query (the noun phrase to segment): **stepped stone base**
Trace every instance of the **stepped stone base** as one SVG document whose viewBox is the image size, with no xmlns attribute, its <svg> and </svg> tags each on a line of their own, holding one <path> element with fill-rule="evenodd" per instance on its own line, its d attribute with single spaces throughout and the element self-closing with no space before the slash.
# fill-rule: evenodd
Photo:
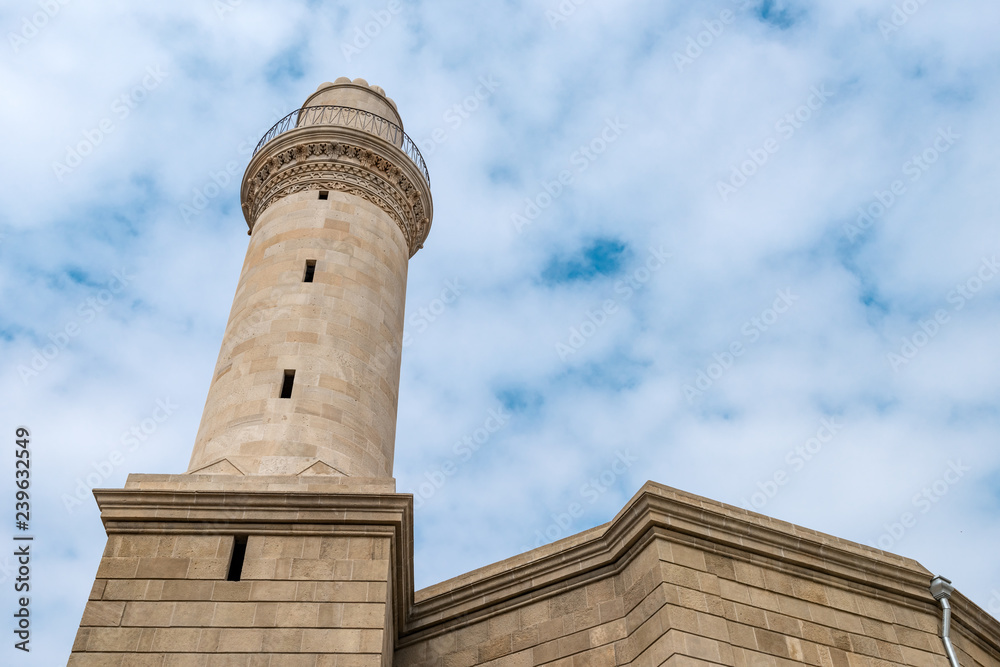
<svg viewBox="0 0 1000 667">
<path fill-rule="evenodd" d="M 412 498 L 395 494 L 393 480 L 380 479 L 275 477 L 257 478 L 250 482 L 225 475 L 131 475 L 124 491 L 95 491 L 109 538 L 69 661 L 69 665 L 324 665 L 340 667 L 391 667 L 395 634 L 394 588 L 412 587 L 411 568 L 403 566 L 402 553 L 412 553 L 410 529 Z M 227 581 L 236 536 L 248 536 L 240 581 Z"/>
</svg>

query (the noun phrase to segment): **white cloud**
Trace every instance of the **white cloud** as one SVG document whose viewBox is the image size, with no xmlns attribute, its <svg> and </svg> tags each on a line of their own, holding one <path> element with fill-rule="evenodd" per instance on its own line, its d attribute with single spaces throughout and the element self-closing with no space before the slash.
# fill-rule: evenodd
<svg viewBox="0 0 1000 667">
<path fill-rule="evenodd" d="M 503 400 L 524 406 L 418 510 L 416 578 L 422 586 L 518 552 L 581 496 L 581 488 L 626 448 L 640 460 L 575 518 L 570 532 L 607 521 L 647 478 L 739 505 L 787 463 L 786 454 L 815 434 L 822 418 L 841 419 L 846 427 L 767 501 L 764 513 L 873 545 L 920 491 L 959 458 L 972 468 L 892 548 L 953 579 L 963 592 L 985 608 L 1000 585 L 1000 572 L 990 558 L 1000 533 L 996 335 L 999 281 L 988 282 L 960 312 L 947 296 L 1000 249 L 996 227 L 997 131 L 996 13 L 993 3 L 927 4 L 886 41 L 877 27 L 893 3 L 786 3 L 795 22 L 783 30 L 728 1 L 705 6 L 591 1 L 553 28 L 545 17 L 557 2 L 407 5 L 348 63 L 342 52 L 375 11 L 346 3 L 236 3 L 220 18 L 209 3 L 185 2 L 122 10 L 114 3 L 69 3 L 25 44 L 0 56 L 5 92 L 0 111 L 7 151 L 0 197 L 1 393 L 9 429 L 24 423 L 34 429 L 41 564 L 39 665 L 66 658 L 105 539 L 94 506 L 67 514 L 60 499 L 99 465 L 160 398 L 172 397 L 181 407 L 101 484 L 120 487 L 127 473 L 185 470 L 245 249 L 246 234 L 234 179 L 186 224 L 181 211 L 234 161 L 241 176 L 251 142 L 322 83 L 345 74 L 383 86 L 397 102 L 409 135 L 425 143 L 440 126 L 448 135 L 427 152 L 435 202 L 434 230 L 409 267 L 408 314 L 412 315 L 456 278 L 466 291 L 404 350 L 395 471 L 401 492 L 414 490 Z M 664 246 L 674 255 L 573 357 L 561 360 L 554 347 L 641 262 L 650 246 Z M 553 257 L 571 256 L 596 238 L 617 239 L 629 247 L 624 273 L 552 285 L 540 279 Z M 788 287 L 801 298 L 691 405 L 681 389 L 734 342 L 750 343 L 741 329 Z M 80 330 L 37 377 L 22 383 L 17 370 L 80 313 L 80 304 L 123 266 L 136 279 Z M 519 235 L 510 219 L 598 135 L 611 117 L 629 126 Z M 939 308 L 949 309 L 949 322 L 897 373 L 886 359 Z M 723 9 L 735 7 L 735 19 L 680 73 L 673 57 Z M 774 136 L 780 148 L 725 202 L 716 184 Z M 843 229 L 898 178 L 907 191 L 853 243 Z M 915 181 L 903 166 L 949 126 L 962 137 Z M 106 118 L 114 129 L 60 182 L 52 167 Z M 823 84 L 835 93 L 786 137 L 776 125 Z M 444 114 L 476 91 L 481 77 L 495 77 L 499 87 L 456 127 Z M 112 107 L 158 66 L 168 73 L 122 116 Z M 24 1 L 3 13 L 4 30 L 16 31 L 38 5 Z"/>
</svg>

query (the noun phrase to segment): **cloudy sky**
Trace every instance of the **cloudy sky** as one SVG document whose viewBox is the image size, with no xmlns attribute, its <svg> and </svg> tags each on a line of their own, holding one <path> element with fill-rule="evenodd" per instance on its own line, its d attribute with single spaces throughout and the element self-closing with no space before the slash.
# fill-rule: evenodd
<svg viewBox="0 0 1000 667">
<path fill-rule="evenodd" d="M 918 559 L 1000 616 L 1000 348 L 998 199 L 1000 6 L 988 0 L 667 1 L 623 0 L 262 3 L 254 0 L 148 3 L 15 0 L 0 8 L 4 187 L 0 191 L 0 395 L 8 454 L 21 424 L 31 430 L 34 664 L 57 664 L 68 653 L 106 539 L 90 487 L 122 487 L 128 474 L 185 471 L 248 240 L 237 191 L 252 145 L 277 119 L 296 108 L 322 81 L 362 76 L 392 96 L 430 168 L 436 215 L 427 245 L 411 260 L 395 466 L 399 491 L 416 494 L 416 579 L 419 588 L 608 521 L 647 479 Z M 13 530 L 13 455 L 6 464 L 4 541 Z M 13 606 L 11 556 L 0 557 L 3 608 Z"/>
</svg>

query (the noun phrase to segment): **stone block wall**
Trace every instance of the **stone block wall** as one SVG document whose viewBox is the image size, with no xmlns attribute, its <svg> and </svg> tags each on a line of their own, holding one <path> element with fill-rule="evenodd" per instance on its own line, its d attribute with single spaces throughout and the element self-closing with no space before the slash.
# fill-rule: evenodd
<svg viewBox="0 0 1000 667">
<path fill-rule="evenodd" d="M 769 666 L 876 667 L 900 665 L 947 667 L 938 633 L 939 618 L 927 604 L 922 609 L 911 604 L 804 577 L 769 565 L 658 538 L 650 542 L 621 572 L 487 618 L 404 647 L 396 653 L 396 667 L 534 667 L 540 665 L 571 667 L 690 665 Z M 962 665 L 997 665 L 966 656 Z"/>
<path fill-rule="evenodd" d="M 395 667 L 538 667 L 588 667 L 684 665 L 750 667 L 787 667 L 806 664 L 821 667 L 948 667 L 939 633 L 942 612 L 929 593 L 930 574 L 916 562 L 716 504 L 720 520 L 691 525 L 677 515 L 660 517 L 638 497 L 611 524 L 432 587 L 427 596 L 418 595 L 417 607 L 432 605 L 425 622 L 415 622 L 415 631 L 399 640 Z M 957 593 L 953 640 L 963 667 L 997 667 L 1000 663 L 1000 625 Z M 678 492 L 671 498 L 665 487 L 646 485 L 650 491 L 687 505 L 689 496 Z M 785 550 L 763 542 L 791 536 L 793 529 L 798 534 Z M 442 601 L 450 599 L 464 612 L 449 617 Z M 715 526 L 727 526 L 734 534 L 711 533 Z M 672 510 L 695 509 L 674 503 Z M 742 512 L 746 526 L 735 522 Z M 811 550 L 809 542 L 826 545 Z"/>
<path fill-rule="evenodd" d="M 370 493 L 376 487 L 366 482 L 319 487 L 307 478 L 261 478 L 242 483 L 227 476 L 131 476 L 125 490 L 97 491 L 108 540 L 69 660 L 71 666 L 199 666 L 390 667 L 399 615 L 398 591 L 413 588 L 400 554 L 410 551 L 411 499 L 391 493 Z M 237 581 L 228 581 L 236 536 L 247 536 L 245 555 Z"/>
<path fill-rule="evenodd" d="M 241 581 L 225 581 L 234 538 L 197 535 L 111 535 L 81 625 L 69 665 L 276 665 L 381 667 L 387 638 L 386 623 L 389 606 L 389 537 L 331 537 L 249 536 Z"/>
<path fill-rule="evenodd" d="M 409 247 L 397 223 L 379 207 L 358 196 L 336 190 L 326 192 L 326 199 L 319 199 L 319 189 L 288 195 L 265 209 L 254 227 L 192 455 L 190 471 L 255 475 L 312 473 L 391 478 Z M 280 397 L 286 369 L 295 371 L 291 399 Z M 313 282 L 303 282 L 306 261 L 316 261 Z"/>
</svg>

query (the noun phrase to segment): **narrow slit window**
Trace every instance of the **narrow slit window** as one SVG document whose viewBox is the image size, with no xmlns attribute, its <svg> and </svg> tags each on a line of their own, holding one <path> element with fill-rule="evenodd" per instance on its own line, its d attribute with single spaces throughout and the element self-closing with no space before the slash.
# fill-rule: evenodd
<svg viewBox="0 0 1000 667">
<path fill-rule="evenodd" d="M 247 547 L 248 536 L 234 536 L 234 543 L 229 570 L 227 576 L 227 581 L 240 581 Z"/>
<path fill-rule="evenodd" d="M 304 282 L 310 283 L 314 281 L 315 270 L 316 266 L 316 260 L 307 260 L 305 266 L 303 281 Z"/>
<path fill-rule="evenodd" d="M 328 191 L 324 191 L 320 190 L 319 193 L 318 199 L 321 200 L 327 200 L 328 198 Z"/>
<path fill-rule="evenodd" d="M 291 398 L 295 372 L 294 370 L 285 370 L 281 391 L 280 398 L 285 398 L 283 399 Z"/>
</svg>

